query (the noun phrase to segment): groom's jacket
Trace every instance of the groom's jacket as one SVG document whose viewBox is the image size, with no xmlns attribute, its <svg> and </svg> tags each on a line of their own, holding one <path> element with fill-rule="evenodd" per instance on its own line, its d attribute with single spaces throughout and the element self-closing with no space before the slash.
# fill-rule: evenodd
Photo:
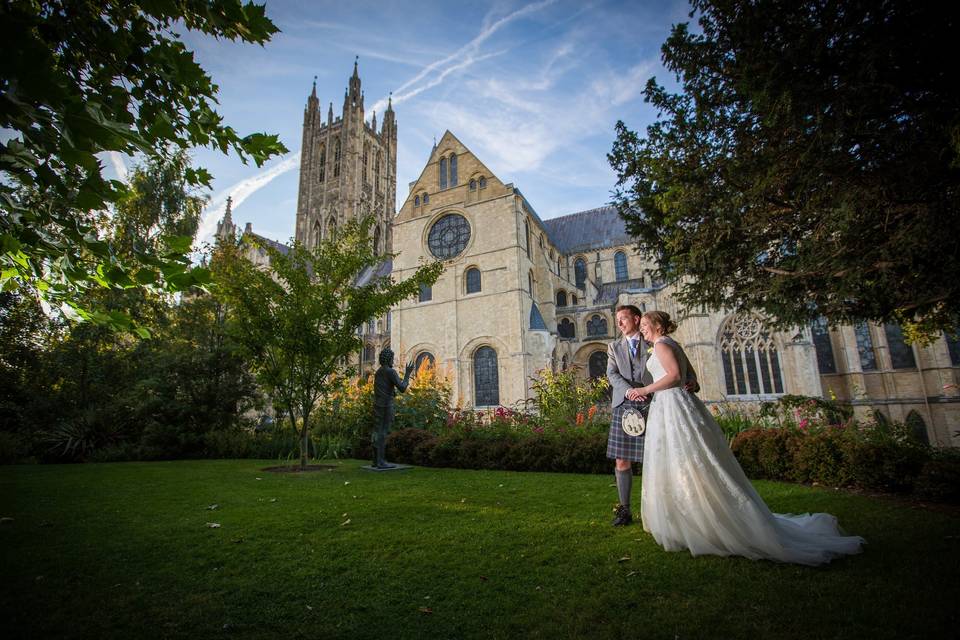
<svg viewBox="0 0 960 640">
<path fill-rule="evenodd" d="M 652 376 L 646 368 L 647 360 L 652 352 L 647 352 L 653 346 L 641 338 L 639 342 L 636 356 L 631 356 L 630 352 L 629 343 L 626 337 L 622 336 L 608 345 L 607 376 L 612 388 L 612 407 L 615 408 L 624 402 L 625 398 L 624 394 L 631 388 L 646 386 L 653 382 Z M 692 382 L 695 390 L 699 390 L 696 374 L 692 367 L 688 367 L 688 374 L 684 384 Z"/>
</svg>

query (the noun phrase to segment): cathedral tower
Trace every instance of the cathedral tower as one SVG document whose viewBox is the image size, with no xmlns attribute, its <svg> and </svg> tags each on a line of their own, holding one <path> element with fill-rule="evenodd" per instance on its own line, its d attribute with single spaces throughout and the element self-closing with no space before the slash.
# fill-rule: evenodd
<svg viewBox="0 0 960 640">
<path fill-rule="evenodd" d="M 391 99 L 384 114 L 381 129 L 377 131 L 377 114 L 373 114 L 369 124 L 365 119 L 363 94 L 356 61 L 353 74 L 348 81 L 341 116 L 334 118 L 331 102 L 324 122 L 315 82 L 304 112 L 299 189 L 295 237 L 298 242 L 311 246 L 328 237 L 336 227 L 348 221 L 370 215 L 376 220 L 372 231 L 378 252 L 389 252 L 392 247 L 391 223 L 396 209 L 396 167 L 397 127 Z"/>
</svg>

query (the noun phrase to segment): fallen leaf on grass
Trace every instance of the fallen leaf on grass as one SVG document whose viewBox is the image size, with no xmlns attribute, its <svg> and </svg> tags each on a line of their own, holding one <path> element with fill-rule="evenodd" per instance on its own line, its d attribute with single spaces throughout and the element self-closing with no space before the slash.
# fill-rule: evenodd
<svg viewBox="0 0 960 640">
<path fill-rule="evenodd" d="M 311 611 L 313 610 L 313 607 L 309 605 L 306 605 L 306 608 Z"/>
<path fill-rule="evenodd" d="M 210 510 L 216 510 L 219 508 L 219 504 L 211 504 L 205 509 Z"/>
<path fill-rule="evenodd" d="M 432 609 L 428 607 L 419 607 L 418 611 L 424 614 L 428 614 L 428 615 L 433 613 Z"/>
<path fill-rule="evenodd" d="M 350 484 L 350 481 L 345 481 L 344 484 L 344 486 L 346 486 Z"/>
<path fill-rule="evenodd" d="M 628 573 L 626 577 L 630 577 L 636 575 L 637 573 L 637 571 L 632 571 Z"/>
<path fill-rule="evenodd" d="M 212 522 L 207 522 L 206 525 L 209 528 L 219 528 L 222 526 L 218 523 Z"/>
<path fill-rule="evenodd" d="M 350 524 L 351 520 L 349 519 L 348 519 L 342 523 L 341 524 L 340 526 L 344 526 Z"/>
<path fill-rule="evenodd" d="M 619 563 L 622 563 L 627 562 L 631 560 L 631 557 L 629 556 L 625 556 L 620 558 L 616 561 Z"/>
<path fill-rule="evenodd" d="M 269 501 L 269 502 L 274 503 L 278 500 L 275 498 L 271 498 Z"/>
</svg>

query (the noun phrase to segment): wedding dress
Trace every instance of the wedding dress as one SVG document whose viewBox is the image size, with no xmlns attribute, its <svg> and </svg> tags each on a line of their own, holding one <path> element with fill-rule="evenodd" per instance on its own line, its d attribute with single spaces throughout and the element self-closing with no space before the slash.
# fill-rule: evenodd
<svg viewBox="0 0 960 640">
<path fill-rule="evenodd" d="M 734 555 L 808 565 L 818 565 L 840 556 L 858 553 L 864 541 L 861 537 L 843 535 L 834 516 L 823 513 L 796 515 L 772 513 L 746 477 L 714 418 L 699 398 L 679 387 L 654 392 L 649 412 L 643 461 L 641 510 L 643 526 L 666 551 L 689 550 L 692 555 Z M 668 336 L 656 340 L 667 344 L 677 357 L 681 380 L 685 380 L 690 363 L 680 346 Z M 646 364 L 656 382 L 667 373 L 654 352 Z"/>
</svg>

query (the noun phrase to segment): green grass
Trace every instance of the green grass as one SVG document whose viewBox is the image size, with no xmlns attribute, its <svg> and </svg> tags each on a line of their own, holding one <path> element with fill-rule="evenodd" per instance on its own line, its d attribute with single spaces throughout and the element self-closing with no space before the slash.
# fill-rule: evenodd
<svg viewBox="0 0 960 640">
<path fill-rule="evenodd" d="M 486 472 L 421 468 L 386 474 L 363 472 L 360 461 L 340 461 L 333 470 L 301 475 L 263 473 L 264 461 L 180 461 L 176 462 L 0 467 L 0 515 L 14 520 L 0 525 L 0 613 L 5 637 L 120 637 L 499 638 L 947 638 L 957 629 L 960 516 L 953 512 L 924 510 L 894 501 L 774 482 L 755 483 L 773 510 L 781 512 L 828 511 L 838 515 L 844 528 L 869 540 L 864 553 L 819 569 L 663 552 L 639 526 L 614 529 L 608 524 L 615 495 L 611 476 Z"/>
</svg>

